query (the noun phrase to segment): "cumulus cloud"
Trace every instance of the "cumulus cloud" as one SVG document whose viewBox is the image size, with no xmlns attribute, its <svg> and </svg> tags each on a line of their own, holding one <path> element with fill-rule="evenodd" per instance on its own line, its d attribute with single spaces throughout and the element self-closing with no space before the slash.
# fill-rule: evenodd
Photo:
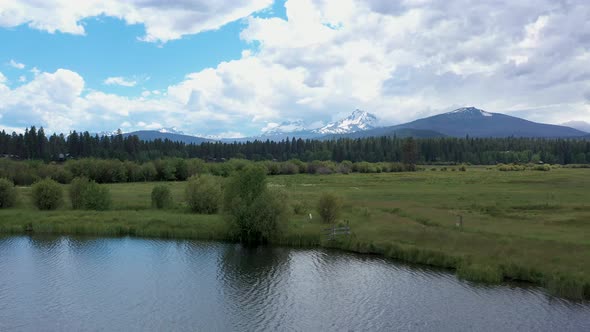
<svg viewBox="0 0 590 332">
<path fill-rule="evenodd" d="M 22 63 L 20 63 L 16 61 L 13 59 L 12 58 L 9 62 L 9 65 L 14 68 L 19 69 L 24 69 L 26 66 Z"/>
<path fill-rule="evenodd" d="M 104 84 L 109 85 L 117 85 L 127 87 L 132 87 L 136 85 L 137 81 L 124 78 L 125 77 L 116 76 L 118 77 L 108 77 L 108 78 L 104 80 Z"/>
<path fill-rule="evenodd" d="M 590 8 L 584 0 L 561 2 L 550 0 L 508 2 L 504 1 L 475 2 L 464 0 L 435 1 L 333 0 L 287 0 L 285 5 L 287 19 L 249 16 L 240 37 L 253 46 L 239 58 L 188 74 L 180 81 L 162 89 L 143 93 L 136 97 L 123 97 L 98 91 L 83 92 L 74 72 L 37 73 L 35 79 L 0 98 L 1 122 L 9 120 L 16 104 L 42 119 L 45 108 L 65 118 L 62 127 L 74 128 L 98 122 L 114 125 L 127 122 L 137 129 L 152 124 L 179 128 L 186 132 L 209 134 L 227 133 L 238 130 L 247 135 L 257 134 L 270 123 L 279 123 L 286 119 L 299 119 L 319 123 L 336 119 L 360 108 L 377 114 L 384 124 L 393 124 L 467 105 L 474 105 L 492 112 L 502 112 L 538 121 L 561 123 L 573 118 L 590 122 L 590 105 L 587 93 L 590 87 Z M 218 14 L 222 17 L 234 17 L 247 15 L 268 2 L 243 2 L 225 4 L 233 10 L 210 5 L 198 10 L 195 1 L 181 10 L 216 13 L 241 11 L 239 15 Z M 129 22 L 144 22 L 147 31 L 146 40 L 170 40 L 199 29 L 185 29 L 189 24 L 180 19 L 174 29 L 150 30 L 147 15 L 134 21 L 120 15 Z M 164 16 L 175 8 L 161 8 L 158 0 L 127 3 L 128 10 L 147 7 Z M 40 95 L 29 100 L 18 90 L 30 86 L 29 96 Z M 170 23 L 165 17 L 155 27 Z M 68 80 L 60 80 L 54 76 L 70 76 Z M 217 17 L 205 21 L 228 21 Z M 32 25 L 39 23 L 29 18 Z"/>
<path fill-rule="evenodd" d="M 58 31 L 65 33 L 84 35 L 85 31 L 82 20 L 102 15 L 114 17 L 124 20 L 129 24 L 143 24 L 147 33 L 141 39 L 152 42 L 164 42 L 180 38 L 184 35 L 194 34 L 204 31 L 217 29 L 228 23 L 247 16 L 256 11 L 262 10 L 272 4 L 272 0 L 224 0 L 220 1 L 190 0 L 171 1 L 161 0 L 133 0 L 129 1 L 107 0 L 66 1 L 58 0 L 39 1 L 34 0 L 17 0 L 13 1 L 0 1 L 0 26 L 11 27 L 26 24 L 32 28 L 54 33 Z"/>
</svg>

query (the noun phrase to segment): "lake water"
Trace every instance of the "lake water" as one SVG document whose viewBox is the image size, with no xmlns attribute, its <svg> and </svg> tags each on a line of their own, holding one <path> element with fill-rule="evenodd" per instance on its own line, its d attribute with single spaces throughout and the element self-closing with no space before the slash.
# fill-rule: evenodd
<svg viewBox="0 0 590 332">
<path fill-rule="evenodd" d="M 209 242 L 113 238 L 30 237 L 0 237 L 0 331 L 231 331 L 386 331 L 409 330 L 454 331 L 508 331 L 512 330 L 555 331 L 590 331 L 590 302 L 575 303 L 549 296 L 542 289 L 520 285 L 484 286 L 460 281 L 450 272 L 405 265 L 377 257 L 326 250 L 311 250 L 263 247 L 255 249 L 244 248 L 239 245 Z"/>
</svg>

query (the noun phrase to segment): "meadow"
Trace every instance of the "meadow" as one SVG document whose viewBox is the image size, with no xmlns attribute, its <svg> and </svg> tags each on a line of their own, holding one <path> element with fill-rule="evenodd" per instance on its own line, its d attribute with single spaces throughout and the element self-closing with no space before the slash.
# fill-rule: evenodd
<svg viewBox="0 0 590 332">
<path fill-rule="evenodd" d="M 378 254 L 404 261 L 455 269 L 459 277 L 474 281 L 496 283 L 508 279 L 528 281 L 545 286 L 552 294 L 575 299 L 590 298 L 590 169 L 554 168 L 549 171 L 525 171 L 501 172 L 495 167 L 468 167 L 466 172 L 443 170 L 439 167 L 427 167 L 425 171 L 394 173 L 310 175 L 306 174 L 268 176 L 269 186 L 283 187 L 290 195 L 290 204 L 298 213 L 292 213 L 289 223 L 273 241 L 280 245 L 333 247 L 357 252 Z M 150 193 L 156 182 L 133 183 L 105 184 L 110 189 L 113 199 L 113 209 L 103 212 L 72 210 L 67 204 L 55 211 L 38 211 L 30 204 L 30 187 L 18 187 L 20 198 L 16 208 L 0 210 L 0 233 L 22 233 L 27 230 L 41 233 L 188 238 L 229 241 L 236 241 L 235 233 L 222 215 L 191 214 L 182 202 L 185 182 L 167 182 L 175 199 L 175 207 L 166 211 L 153 209 L 150 204 Z M 344 208 L 340 223 L 349 223 L 352 233 L 330 241 L 322 232 L 328 225 L 321 224 L 314 208 L 322 192 L 335 193 L 343 198 Z M 462 226 L 457 224 L 462 217 Z"/>
</svg>

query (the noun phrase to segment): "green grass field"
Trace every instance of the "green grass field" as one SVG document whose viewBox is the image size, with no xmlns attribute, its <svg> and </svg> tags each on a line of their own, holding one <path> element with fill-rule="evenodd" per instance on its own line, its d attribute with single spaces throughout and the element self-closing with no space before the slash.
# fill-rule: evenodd
<svg viewBox="0 0 590 332">
<path fill-rule="evenodd" d="M 302 203 L 314 217 L 310 223 L 306 214 L 293 215 L 285 231 L 276 239 L 276 243 L 297 246 L 329 246 L 358 252 L 375 253 L 406 261 L 456 269 L 459 276 L 474 281 L 498 282 L 505 279 L 525 280 L 544 285 L 554 294 L 572 298 L 590 298 L 590 169 L 576 169 L 556 168 L 548 172 L 532 171 L 502 172 L 484 167 L 470 167 L 467 172 L 435 171 L 430 170 L 413 173 L 306 175 L 275 176 L 268 178 L 269 185 L 284 187 L 291 195 L 291 204 Z M 170 186 L 178 204 L 174 209 L 167 211 L 154 210 L 150 206 L 150 192 L 155 183 L 109 184 L 114 202 L 113 210 L 105 212 L 73 211 L 67 205 L 59 210 L 50 212 L 36 211 L 29 202 L 29 188 L 19 188 L 21 203 L 15 208 L 0 211 L 0 233 L 22 233 L 28 223 L 36 232 L 69 234 L 124 235 L 229 240 L 235 240 L 232 230 L 221 215 L 191 215 L 182 204 L 183 182 L 170 182 Z M 350 223 L 352 235 L 330 241 L 321 235 L 325 225 L 320 224 L 314 207 L 321 192 L 335 192 L 343 198 L 345 206 L 342 220 Z M 463 216 L 463 228 L 455 226 L 459 215 Z"/>
</svg>

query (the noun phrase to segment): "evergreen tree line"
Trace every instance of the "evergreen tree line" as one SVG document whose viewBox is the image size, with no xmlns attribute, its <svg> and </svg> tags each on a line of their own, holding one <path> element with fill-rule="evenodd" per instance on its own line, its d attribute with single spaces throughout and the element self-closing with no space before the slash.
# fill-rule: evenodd
<svg viewBox="0 0 590 332">
<path fill-rule="evenodd" d="M 340 162 L 344 161 L 361 162 L 403 162 L 404 155 L 408 155 L 407 148 L 416 149 L 412 160 L 419 164 L 468 163 L 478 165 L 487 165 L 501 163 L 534 163 L 543 162 L 551 164 L 583 164 L 590 163 L 590 141 L 577 139 L 491 138 L 434 138 L 418 139 L 391 137 L 374 137 L 355 139 L 319 140 L 287 139 L 279 142 L 257 140 L 249 142 L 208 142 L 200 144 L 188 144 L 167 140 L 142 141 L 136 136 L 101 136 L 73 131 L 67 135 L 57 133 L 47 137 L 42 128 L 30 127 L 22 134 L 0 132 L 0 155 L 17 159 L 56 161 L 64 159 L 79 158 L 115 159 L 123 161 L 135 161 L 141 163 L 166 158 L 200 158 L 207 161 L 221 161 L 225 159 L 236 158 L 259 161 L 264 160 L 286 161 L 296 159 L 308 162 L 318 160 Z"/>
</svg>

